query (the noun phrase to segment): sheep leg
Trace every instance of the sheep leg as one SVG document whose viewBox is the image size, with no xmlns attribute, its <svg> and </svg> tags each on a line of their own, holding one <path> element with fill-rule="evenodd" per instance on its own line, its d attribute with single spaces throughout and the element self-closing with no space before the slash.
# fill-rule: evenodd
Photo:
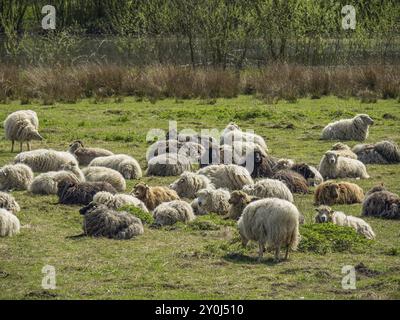
<svg viewBox="0 0 400 320">
<path fill-rule="evenodd" d="M 285 260 L 288 260 L 289 254 L 289 246 L 290 245 L 286 246 L 285 256 Z"/>
<path fill-rule="evenodd" d="M 275 262 L 279 262 L 280 260 L 280 246 L 279 246 L 277 247 L 276 247 L 275 251 L 275 255 L 274 260 Z"/>
<path fill-rule="evenodd" d="M 12 142 L 11 152 L 14 152 L 14 145 L 15 141 L 13 139 Z"/>
<path fill-rule="evenodd" d="M 29 141 L 28 140 L 27 145 L 28 151 L 32 150 L 31 149 L 31 146 Z"/>
<path fill-rule="evenodd" d="M 263 255 L 263 254 L 265 251 L 265 247 L 264 243 L 260 241 L 259 244 L 259 252 L 258 261 L 261 262 Z"/>
<path fill-rule="evenodd" d="M 20 142 L 20 152 L 22 152 L 23 146 L 23 142 Z"/>
</svg>

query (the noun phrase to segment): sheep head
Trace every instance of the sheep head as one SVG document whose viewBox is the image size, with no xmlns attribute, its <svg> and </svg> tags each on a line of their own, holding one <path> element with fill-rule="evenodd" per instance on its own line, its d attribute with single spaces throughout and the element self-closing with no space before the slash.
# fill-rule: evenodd
<svg viewBox="0 0 400 320">
<path fill-rule="evenodd" d="M 83 148 L 84 146 L 82 141 L 80 140 L 76 140 L 72 142 L 69 146 L 69 152 L 73 153 L 74 152 L 78 149 L 82 147 Z"/>
<path fill-rule="evenodd" d="M 329 165 L 333 166 L 337 163 L 339 155 L 337 153 L 330 151 L 329 151 L 325 153 L 325 159 Z"/>
<path fill-rule="evenodd" d="M 328 206 L 322 205 L 324 206 L 320 206 L 314 210 L 318 211 L 317 212 L 317 214 L 315 217 L 315 222 L 317 223 L 321 223 L 332 222 L 332 218 L 334 211 Z"/>
<path fill-rule="evenodd" d="M 339 142 L 337 143 L 335 143 L 331 148 L 331 150 L 350 150 L 350 147 L 343 143 Z"/>
<path fill-rule="evenodd" d="M 140 183 L 136 185 L 131 193 L 136 197 L 139 199 L 146 199 L 148 196 L 150 189 L 150 188 L 147 184 L 141 183 Z"/>
<path fill-rule="evenodd" d="M 368 125 L 366 126 L 372 125 L 374 124 L 374 120 L 369 116 L 366 114 L 360 114 L 356 116 L 356 120 L 357 118 L 359 119 L 366 125 Z"/>
<path fill-rule="evenodd" d="M 329 198 L 333 199 L 334 200 L 338 198 L 339 198 L 340 194 L 340 188 L 338 184 L 336 183 L 332 183 L 326 186 L 326 187 L 328 194 Z"/>
</svg>

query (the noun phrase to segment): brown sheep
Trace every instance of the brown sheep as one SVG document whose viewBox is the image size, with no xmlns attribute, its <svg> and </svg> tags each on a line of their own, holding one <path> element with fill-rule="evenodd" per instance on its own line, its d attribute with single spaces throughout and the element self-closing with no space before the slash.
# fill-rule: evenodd
<svg viewBox="0 0 400 320">
<path fill-rule="evenodd" d="M 252 178 L 271 178 L 274 173 L 272 169 L 275 163 L 273 159 L 257 150 L 246 154 L 245 159 L 241 166 L 247 167 L 248 165 L 250 169 L 252 169 L 250 173 Z"/>
<path fill-rule="evenodd" d="M 362 189 L 357 185 L 352 183 L 347 182 L 343 182 L 335 183 L 337 182 L 328 181 L 318 186 L 315 191 L 314 198 L 315 205 L 323 205 L 346 204 L 361 203 L 364 198 L 364 193 Z"/>
<path fill-rule="evenodd" d="M 260 198 L 252 196 L 247 195 L 245 192 L 241 191 L 233 191 L 230 196 L 229 202 L 230 206 L 228 214 L 223 218 L 225 219 L 229 219 L 238 220 L 240 217 L 245 207 L 251 202 L 257 200 L 261 199 Z"/>
<path fill-rule="evenodd" d="M 294 193 L 300 193 L 305 194 L 309 191 L 307 182 L 303 176 L 296 172 L 291 170 L 280 170 L 274 174 L 273 179 L 276 179 L 281 181 L 286 184 L 290 191 Z"/>
<path fill-rule="evenodd" d="M 160 186 L 152 187 L 148 186 L 148 184 L 140 183 L 136 185 L 131 193 L 140 200 L 144 202 L 147 208 L 151 211 L 155 209 L 158 205 L 164 202 L 167 202 L 175 200 L 181 200 L 177 193 L 173 190 L 169 188 Z"/>
</svg>

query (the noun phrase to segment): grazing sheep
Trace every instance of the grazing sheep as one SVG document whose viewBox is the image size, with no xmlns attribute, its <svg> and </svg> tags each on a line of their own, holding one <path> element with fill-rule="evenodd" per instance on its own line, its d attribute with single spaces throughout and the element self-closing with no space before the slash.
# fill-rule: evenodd
<svg viewBox="0 0 400 320">
<path fill-rule="evenodd" d="M 59 204 L 80 204 L 87 205 L 92 201 L 94 196 L 97 192 L 104 191 L 114 194 L 118 192 L 112 185 L 107 182 L 80 182 L 78 183 L 70 181 L 67 179 L 59 181 L 58 186 L 57 195 L 59 199 Z"/>
<path fill-rule="evenodd" d="M 321 138 L 324 140 L 350 140 L 363 141 L 367 139 L 369 132 L 369 126 L 373 124 L 374 122 L 368 115 L 364 114 L 360 114 L 351 119 L 346 119 L 337 121 L 329 124 L 323 129 Z"/>
<path fill-rule="evenodd" d="M 362 144 L 356 145 L 353 149 L 359 160 L 365 164 L 391 164 L 400 163 L 400 150 L 397 144 L 393 142 L 389 141 L 382 141 L 375 144 Z"/>
<path fill-rule="evenodd" d="M 296 172 L 301 175 L 305 178 L 309 186 L 316 186 L 322 183 L 323 182 L 323 178 L 319 171 L 314 167 L 306 164 L 305 163 L 302 163 L 298 164 L 294 164 L 291 168 L 292 171 Z"/>
<path fill-rule="evenodd" d="M 362 189 L 357 185 L 352 183 L 346 182 L 342 182 L 336 183 L 331 181 L 327 181 L 317 187 L 315 191 L 314 197 L 314 201 L 316 205 L 323 205 L 346 204 L 361 203 L 364 198 L 364 193 Z"/>
<path fill-rule="evenodd" d="M 14 145 L 15 141 L 20 142 L 20 153 L 22 150 L 23 142 L 27 142 L 27 146 L 28 150 L 31 150 L 30 140 L 43 140 L 42 136 L 38 133 L 39 121 L 36 112 L 29 110 L 21 110 L 12 113 L 8 116 L 4 122 L 5 136 L 5 140 L 11 140 L 12 143 L 11 152 L 14 152 Z"/>
<path fill-rule="evenodd" d="M 108 207 L 108 208 L 116 210 L 117 209 L 124 206 L 134 206 L 140 208 L 143 212 L 148 212 L 146 205 L 140 200 L 132 195 L 122 194 L 114 194 L 104 191 L 100 191 L 95 194 L 93 198 L 92 202 L 99 204 L 102 204 Z"/>
<path fill-rule="evenodd" d="M 181 174 L 186 171 L 190 171 L 192 167 L 191 166 L 191 161 L 187 158 L 181 155 L 178 155 L 174 153 L 167 154 L 163 154 L 155 157 L 151 159 L 148 163 L 147 176 L 176 176 Z"/>
<path fill-rule="evenodd" d="M 345 215 L 343 212 L 333 210 L 328 206 L 323 205 L 316 209 L 317 213 L 315 219 L 316 223 L 325 223 L 330 222 L 337 225 L 342 226 L 347 226 L 352 228 L 356 230 L 360 234 L 366 238 L 371 240 L 375 238 L 375 234 L 372 229 L 370 225 L 362 219 L 357 217 Z"/>
<path fill-rule="evenodd" d="M 307 182 L 303 176 L 296 172 L 291 170 L 280 170 L 273 175 L 273 179 L 275 179 L 281 181 L 286 184 L 289 189 L 292 193 L 298 193 L 307 194 L 308 192 L 308 186 Z"/>
<path fill-rule="evenodd" d="M 98 157 L 94 159 L 90 162 L 89 167 L 93 166 L 104 167 L 110 168 L 115 170 L 122 174 L 125 179 L 138 179 L 142 177 L 142 171 L 139 164 L 136 159 L 127 155 L 123 154 L 116 154 L 118 155 L 113 155 L 102 157 Z"/>
<path fill-rule="evenodd" d="M 18 203 L 17 203 L 15 199 L 11 194 L 3 192 L 0 192 L 0 208 L 5 209 L 13 213 L 14 214 L 18 213 L 20 211 L 20 207 Z"/>
<path fill-rule="evenodd" d="M 319 166 L 319 170 L 324 179 L 350 178 L 357 178 L 366 179 L 370 178 L 367 172 L 365 165 L 360 161 L 340 156 L 333 151 L 328 151 L 322 158 Z"/>
<path fill-rule="evenodd" d="M 371 216 L 383 218 L 388 219 L 400 219 L 400 197 L 396 194 L 390 192 L 386 190 L 380 191 L 378 187 L 375 192 L 371 192 L 371 190 L 368 192 L 369 194 L 365 199 L 363 203 L 362 210 L 362 216 Z"/>
<path fill-rule="evenodd" d="M 169 186 L 171 189 L 175 190 L 180 197 L 192 199 L 196 197 L 196 194 L 199 190 L 207 188 L 214 188 L 211 182 L 206 176 L 190 172 L 187 171 L 181 174 L 180 178 L 178 179 Z"/>
<path fill-rule="evenodd" d="M 40 172 L 57 171 L 62 170 L 62 166 L 72 162 L 78 164 L 77 160 L 73 155 L 68 152 L 64 152 L 47 149 L 39 149 L 20 153 L 15 157 L 14 162 L 17 163 L 22 163 L 27 165 L 35 172 Z"/>
<path fill-rule="evenodd" d="M 247 154 L 246 155 L 241 164 L 242 166 L 246 167 L 250 174 L 253 179 L 258 178 L 271 178 L 274 173 L 272 169 L 274 162 L 272 158 L 265 154 L 259 151 L 255 151 Z"/>
<path fill-rule="evenodd" d="M 98 157 L 102 157 L 114 155 L 112 154 L 114 153 L 110 151 L 105 149 L 99 148 L 92 148 L 84 147 L 83 142 L 79 140 L 76 140 L 70 144 L 68 152 L 74 155 L 75 157 L 78 161 L 79 165 L 85 166 L 89 164 L 92 160 Z"/>
<path fill-rule="evenodd" d="M 198 203 L 199 211 L 204 214 L 211 213 L 215 213 L 220 215 L 224 215 L 228 213 L 230 205 L 229 203 L 230 195 L 228 191 L 223 189 L 201 189 L 197 194 L 197 199 Z"/>
<path fill-rule="evenodd" d="M 262 151 L 267 152 L 268 150 L 267 145 L 264 139 L 260 136 L 256 134 L 241 131 L 237 130 L 233 130 L 226 133 L 225 135 L 221 136 L 220 144 L 223 145 L 223 144 L 234 145 L 236 141 L 237 142 L 241 142 L 245 144 L 249 142 L 249 146 L 258 145 Z"/>
<path fill-rule="evenodd" d="M 353 159 L 357 159 L 357 155 L 353 152 L 349 146 L 340 142 L 335 144 L 331 147 L 331 151 L 335 151 L 339 156 L 345 157 Z"/>
<path fill-rule="evenodd" d="M 0 237 L 12 236 L 18 234 L 20 231 L 20 224 L 19 220 L 14 214 L 7 210 L 3 208 L 0 208 Z"/>
<path fill-rule="evenodd" d="M 22 164 L 16 164 L 12 165 L 6 165 L 0 169 L 0 190 L 4 191 L 13 190 L 27 190 L 32 181 L 34 176 L 31 168 L 26 165 Z"/>
<path fill-rule="evenodd" d="M 153 214 L 155 220 L 154 224 L 159 226 L 172 225 L 178 222 L 182 222 L 184 223 L 189 222 L 194 220 L 195 218 L 192 208 L 187 202 L 179 200 L 175 200 L 168 202 L 162 203 L 155 208 Z"/>
<path fill-rule="evenodd" d="M 216 188 L 225 188 L 231 190 L 238 190 L 242 189 L 244 185 L 253 184 L 253 180 L 250 175 L 246 168 L 237 165 L 231 164 L 226 165 L 222 164 L 218 165 L 214 165 L 208 166 L 197 171 L 197 173 L 203 175 L 207 176 Z"/>
<path fill-rule="evenodd" d="M 131 193 L 140 200 L 144 202 L 147 208 L 151 211 L 155 209 L 158 205 L 164 202 L 169 202 L 175 200 L 181 200 L 175 190 L 169 189 L 170 188 L 160 186 L 152 187 L 142 183 L 136 185 Z"/>
<path fill-rule="evenodd" d="M 285 259 L 288 259 L 289 250 L 296 250 L 299 242 L 299 223 L 300 215 L 298 209 L 291 203 L 282 199 L 270 198 L 255 201 L 247 205 L 242 214 L 238 222 L 239 231 L 244 247 L 251 240 L 259 242 L 259 261 L 261 260 L 264 252 L 266 250 L 265 245 L 274 249 L 275 253 L 274 259 L 277 263 L 280 259 L 280 250 L 282 246 L 286 248 Z"/>
<path fill-rule="evenodd" d="M 293 196 L 286 184 L 281 181 L 273 179 L 262 179 L 251 185 L 244 186 L 242 190 L 247 194 L 261 198 L 279 198 L 290 202 L 294 202 Z"/>
<path fill-rule="evenodd" d="M 84 235 L 96 237 L 103 237 L 120 240 L 131 239 L 132 237 L 140 235 L 144 233 L 144 228 L 141 220 L 128 212 L 123 211 L 119 212 L 109 208 L 105 205 L 94 203 L 93 202 L 79 210 L 80 214 L 84 215 L 83 226 Z"/>
<path fill-rule="evenodd" d="M 242 191 L 233 191 L 230 196 L 229 202 L 230 206 L 228 214 L 223 218 L 229 218 L 234 220 L 238 220 L 243 212 L 244 208 L 251 202 L 255 201 L 260 199 L 258 197 L 250 196 L 244 192 Z"/>
<path fill-rule="evenodd" d="M 126 188 L 126 183 L 124 177 L 117 171 L 113 169 L 105 167 L 95 166 L 91 166 L 82 170 L 85 177 L 86 181 L 91 182 L 107 182 L 111 184 L 118 192 L 123 192 Z"/>
</svg>

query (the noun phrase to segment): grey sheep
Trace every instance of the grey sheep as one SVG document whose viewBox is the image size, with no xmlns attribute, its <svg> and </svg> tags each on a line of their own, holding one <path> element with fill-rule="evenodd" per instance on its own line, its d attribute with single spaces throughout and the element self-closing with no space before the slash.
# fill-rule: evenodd
<svg viewBox="0 0 400 320">
<path fill-rule="evenodd" d="M 11 194 L 3 192 L 0 192 L 0 208 L 6 209 L 7 210 L 14 214 L 16 214 L 20 211 L 20 207 L 16 200 L 15 199 Z"/>
<path fill-rule="evenodd" d="M 0 237 L 12 236 L 18 234 L 20 231 L 20 222 L 19 220 L 14 214 L 3 208 L 0 208 Z"/>
<path fill-rule="evenodd" d="M 329 124 L 323 129 L 321 138 L 324 140 L 348 140 L 363 141 L 367 139 L 369 132 L 369 126 L 375 122 L 366 114 L 360 114 L 351 119 L 346 119 L 337 121 Z"/>
<path fill-rule="evenodd" d="M 363 162 L 365 164 L 391 164 L 400 163 L 400 150 L 397 144 L 391 141 L 382 141 L 375 144 L 361 144 L 357 145 L 353 148 L 353 152 L 357 155 L 359 161 Z"/>
<path fill-rule="evenodd" d="M 4 191 L 13 190 L 26 190 L 29 186 L 33 180 L 34 175 L 30 167 L 26 165 L 22 164 L 15 164 L 13 165 L 6 165 L 0 169 L 0 190 Z"/>
<path fill-rule="evenodd" d="M 393 193 L 386 190 L 380 190 L 380 188 L 377 188 L 373 191 L 369 191 L 363 202 L 362 207 L 362 216 L 370 216 L 379 217 L 387 219 L 400 219 L 400 197 L 396 194 Z"/>
<path fill-rule="evenodd" d="M 140 166 L 137 160 L 132 157 L 128 155 L 122 154 L 113 155 L 102 157 L 97 157 L 90 162 L 89 167 L 93 166 L 97 166 L 110 168 L 117 171 L 122 174 L 125 179 L 138 179 L 142 177 L 142 171 Z"/>
<path fill-rule="evenodd" d="M 180 197 L 192 199 L 196 197 L 196 194 L 199 190 L 207 188 L 214 188 L 211 182 L 206 176 L 197 174 L 196 173 L 185 171 L 187 172 L 182 173 L 180 177 L 169 186 L 171 189 L 175 190 Z"/>
<path fill-rule="evenodd" d="M 101 157 L 113 155 L 113 152 L 110 151 L 105 149 L 99 148 L 84 147 L 83 141 L 79 140 L 74 140 L 69 146 L 68 152 L 69 152 L 74 155 L 77 160 L 78 160 L 79 164 L 84 166 L 89 164 L 92 160 L 98 157 Z"/>
<path fill-rule="evenodd" d="M 181 174 L 185 171 L 191 171 L 192 166 L 190 160 L 184 156 L 173 153 L 166 154 L 162 154 L 151 159 L 148 163 L 147 176 L 176 176 Z"/>
</svg>

